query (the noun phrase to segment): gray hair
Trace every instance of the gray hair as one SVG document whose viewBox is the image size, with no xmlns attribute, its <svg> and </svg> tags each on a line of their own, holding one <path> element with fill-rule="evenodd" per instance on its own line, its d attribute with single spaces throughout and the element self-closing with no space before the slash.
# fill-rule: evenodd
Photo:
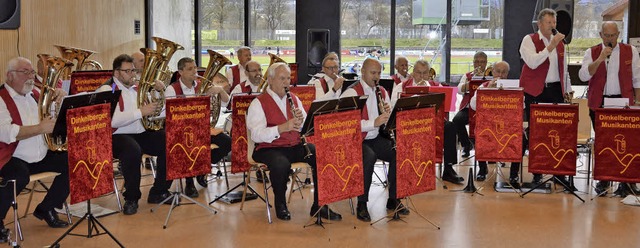
<svg viewBox="0 0 640 248">
<path fill-rule="evenodd" d="M 487 57 L 488 57 L 486 53 L 482 51 L 479 51 L 474 54 L 474 59 L 479 57 L 483 57 L 483 58 L 487 59 Z"/>
<path fill-rule="evenodd" d="M 544 17 L 544 16 L 549 15 L 553 16 L 555 19 L 557 15 L 555 10 L 548 8 L 543 8 L 538 14 L 537 20 L 541 22 Z"/>
<path fill-rule="evenodd" d="M 29 63 L 31 62 L 26 58 L 22 57 L 16 57 L 8 61 L 6 72 L 8 73 L 16 69 L 18 65 L 19 62 L 22 61 Z"/>
<path fill-rule="evenodd" d="M 250 53 L 251 52 L 251 48 L 246 46 L 241 46 L 243 47 L 238 48 L 237 53 L 239 56 L 242 52 L 246 52 L 245 51 Z"/>
<path fill-rule="evenodd" d="M 275 77 L 276 72 L 277 68 L 282 67 L 284 67 L 289 73 L 290 75 L 291 71 L 288 65 L 288 64 L 282 62 L 278 62 L 273 64 L 268 68 L 268 77 L 271 78 Z"/>
<path fill-rule="evenodd" d="M 425 61 L 427 60 L 421 59 L 419 60 L 417 60 L 414 64 L 414 70 L 415 68 L 418 64 L 425 66 L 430 70 L 431 67 L 430 66 L 429 62 Z"/>
</svg>

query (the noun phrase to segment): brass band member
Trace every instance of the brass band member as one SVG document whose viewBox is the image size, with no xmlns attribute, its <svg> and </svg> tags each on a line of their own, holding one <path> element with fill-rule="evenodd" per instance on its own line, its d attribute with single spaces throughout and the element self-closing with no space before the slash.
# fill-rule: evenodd
<svg viewBox="0 0 640 248">
<path fill-rule="evenodd" d="M 629 105 L 636 105 L 640 104 L 640 63 L 637 49 L 633 46 L 618 42 L 619 31 L 616 22 L 604 22 L 600 34 L 603 43 L 594 46 L 586 50 L 581 68 L 579 72 L 580 80 L 589 82 L 588 97 L 589 112 L 593 126 L 595 127 L 595 114 L 594 110 L 602 106 L 605 98 L 625 98 L 629 99 Z M 631 189 L 627 187 L 626 183 L 620 183 L 618 189 L 613 193 L 625 197 L 629 194 L 639 192 L 635 184 L 631 184 Z M 611 183 L 607 181 L 600 181 L 596 186 L 595 192 L 603 196 L 607 195 L 605 192 Z"/>
<path fill-rule="evenodd" d="M 142 71 L 143 66 L 144 67 L 145 60 L 145 56 L 141 51 L 137 51 L 130 55 L 133 59 L 134 66 L 136 69 L 136 78 L 139 79 L 140 79 Z"/>
<path fill-rule="evenodd" d="M 140 164 L 143 153 L 157 157 L 157 168 L 156 177 L 147 197 L 147 203 L 159 203 L 170 195 L 168 190 L 172 182 L 166 180 L 166 167 L 165 130 L 147 131 L 142 125 L 140 119 L 160 112 L 161 110 L 157 102 L 150 103 L 143 106 L 137 107 L 137 92 L 134 83 L 136 72 L 132 57 L 126 54 L 121 54 L 113 60 L 113 77 L 105 82 L 102 86 L 97 89 L 98 92 L 107 91 L 121 90 L 121 95 L 112 119 L 112 127 L 116 129 L 113 135 L 113 156 L 120 160 L 125 190 L 123 194 L 125 201 L 123 208 L 123 214 L 130 215 L 137 213 L 138 201 L 141 197 L 140 184 L 141 177 Z M 164 88 L 164 83 L 156 82 L 156 89 Z"/>
<path fill-rule="evenodd" d="M 393 93 L 391 97 L 391 105 L 395 107 L 395 103 L 402 93 L 405 92 L 406 87 L 411 86 L 441 86 L 440 83 L 433 80 L 430 80 L 431 76 L 431 68 L 429 63 L 425 60 L 418 60 L 415 64 L 411 74 L 409 74 L 407 80 L 398 84 L 395 84 L 392 91 Z"/>
<path fill-rule="evenodd" d="M 68 159 L 66 152 L 54 152 L 49 150 L 41 134 L 52 133 L 56 119 L 46 118 L 41 121 L 38 112 L 38 100 L 34 96 L 34 80 L 35 72 L 30 61 L 25 58 L 19 57 L 9 60 L 6 75 L 6 82 L 0 86 L 0 154 L 0 186 L 0 208 L 0 242 L 7 242 L 9 231 L 5 229 L 3 221 L 13 200 L 13 186 L 8 184 L 8 180 L 16 180 L 16 192 L 22 191 L 29 182 L 29 175 L 48 171 L 61 173 L 54 180 L 43 200 L 35 209 L 33 215 L 40 220 L 44 219 L 50 227 L 66 227 L 68 223 L 59 219 L 54 209 L 56 207 L 62 206 L 69 193 Z M 56 89 L 53 96 L 59 103 L 66 94 L 60 89 Z"/>
<path fill-rule="evenodd" d="M 290 81 L 290 69 L 286 63 L 275 63 L 268 68 L 268 89 L 251 102 L 247 114 L 247 127 L 251 134 L 251 138 L 256 144 L 252 159 L 267 165 L 270 171 L 270 176 L 273 188 L 277 219 L 290 220 L 291 216 L 287 208 L 285 195 L 287 187 L 287 181 L 292 162 L 307 162 L 312 168 L 314 184 L 314 202 L 309 213 L 313 215 L 318 209 L 317 200 L 318 196 L 315 148 L 314 144 L 307 144 L 313 155 L 305 159 L 306 150 L 300 139 L 300 133 L 306 114 L 301 102 L 294 94 L 290 95 L 296 106 L 289 105 L 285 88 L 289 87 Z M 341 220 L 341 215 L 330 210 L 327 205 L 320 210 L 321 217 L 333 220 Z"/>
<path fill-rule="evenodd" d="M 520 79 L 520 87 L 524 88 L 525 107 L 524 120 L 528 122 L 529 116 L 529 107 L 531 103 L 560 103 L 564 102 L 565 95 L 571 91 L 571 84 L 567 75 L 567 66 L 565 62 L 565 54 L 563 40 L 566 35 L 559 33 L 553 34 L 556 26 L 556 11 L 546 8 L 539 12 L 537 20 L 538 32 L 527 35 L 523 38 L 519 51 L 524 62 Z M 542 178 L 542 174 L 534 174 L 532 183 L 536 185 L 540 183 Z M 518 183 L 519 180 L 517 172 L 510 175 L 511 184 Z M 562 176 L 554 176 L 555 181 L 561 181 L 567 185 L 571 184 Z"/>
<path fill-rule="evenodd" d="M 342 91 L 342 87 L 344 80 L 344 78 L 338 75 L 340 68 L 340 61 L 331 56 L 326 56 L 322 62 L 322 71 L 313 76 L 313 77 L 308 83 L 308 85 L 314 85 L 316 94 L 315 100 L 321 100 L 338 99 Z"/>
<path fill-rule="evenodd" d="M 406 57 L 402 56 L 398 56 L 395 60 L 394 68 L 396 69 L 397 73 L 391 76 L 391 77 L 394 81 L 396 86 L 397 85 L 405 82 L 411 78 L 411 76 L 408 72 L 409 67 L 409 63 Z"/>
<path fill-rule="evenodd" d="M 246 80 L 232 88 L 230 95 L 241 93 L 254 93 L 259 91 L 258 86 L 260 85 L 262 78 L 262 69 L 259 63 L 255 61 L 251 60 L 245 64 L 245 72 L 247 76 L 247 80 Z"/>
<path fill-rule="evenodd" d="M 452 118 L 456 128 L 458 139 L 463 148 L 462 157 L 469 157 L 473 146 L 469 138 L 466 127 L 469 123 L 469 116 L 468 112 L 469 108 L 469 102 L 471 98 L 469 83 L 475 75 L 483 75 L 487 64 L 487 56 L 483 51 L 479 51 L 474 55 L 473 62 L 474 70 L 465 74 L 461 79 L 458 85 L 458 94 L 463 94 L 458 113 Z"/>
<path fill-rule="evenodd" d="M 166 89 L 165 94 L 166 98 L 178 96 L 192 96 L 196 95 L 196 89 L 200 86 L 196 80 L 197 68 L 195 61 L 187 56 L 178 61 L 177 65 L 180 76 L 179 81 L 174 82 Z M 211 129 L 211 144 L 216 144 L 219 148 L 211 150 L 211 163 L 216 163 L 229 153 L 231 149 L 231 140 L 229 136 L 223 133 L 221 129 Z M 228 104 L 229 97 L 222 87 L 213 85 L 207 93 L 210 95 L 216 95 L 220 98 L 221 108 Z M 188 196 L 194 198 L 199 196 L 192 177 L 185 178 L 186 183 L 184 193 Z M 206 185 L 206 180 L 203 175 L 197 177 L 201 185 Z"/>
<path fill-rule="evenodd" d="M 228 93 L 232 89 L 238 84 L 247 80 L 246 69 L 246 63 L 251 60 L 252 52 L 250 47 L 242 47 L 237 50 L 237 56 L 239 63 L 233 66 L 229 67 L 226 72 L 226 76 L 229 81 L 231 85 L 229 89 L 225 89 Z"/>
<path fill-rule="evenodd" d="M 396 196 L 396 152 L 393 148 L 393 144 L 391 140 L 379 135 L 379 127 L 387 122 L 390 112 L 389 95 L 383 87 L 377 85 L 382 69 L 380 62 L 371 58 L 367 58 L 363 63 L 361 80 L 353 87 L 346 90 L 341 97 L 360 96 L 367 95 L 368 97 L 365 108 L 362 111 L 361 129 L 364 140 L 362 145 L 364 178 L 364 195 L 358 196 L 357 211 L 357 219 L 364 221 L 370 221 L 371 219 L 367 207 L 369 193 L 376 160 L 380 159 L 389 163 L 388 179 L 389 185 L 389 196 L 386 206 L 388 210 L 402 209 L 399 213 L 405 215 L 409 214 L 409 210 L 403 206 Z M 381 91 L 383 102 L 379 104 L 376 90 Z M 378 109 L 380 104 L 384 105 L 383 109 Z"/>
</svg>

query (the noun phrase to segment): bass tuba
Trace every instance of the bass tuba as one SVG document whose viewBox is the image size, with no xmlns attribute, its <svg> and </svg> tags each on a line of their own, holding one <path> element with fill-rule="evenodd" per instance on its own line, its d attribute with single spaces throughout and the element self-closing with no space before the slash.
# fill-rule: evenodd
<svg viewBox="0 0 640 248">
<path fill-rule="evenodd" d="M 60 107 L 53 99 L 53 92 L 54 94 L 56 84 L 63 71 L 72 67 L 73 63 L 66 59 L 45 54 L 37 54 L 38 58 L 43 63 L 45 71 L 38 101 L 38 111 L 40 120 L 51 117 L 52 118 L 57 118 Z M 46 143 L 49 149 L 53 151 L 67 151 L 67 139 L 59 136 L 54 136 L 50 133 L 48 134 L 43 134 Z"/>
<path fill-rule="evenodd" d="M 102 68 L 101 64 L 94 60 L 87 60 L 87 58 L 96 52 L 84 49 L 69 47 L 58 45 L 53 45 L 60 51 L 62 58 L 63 58 L 71 62 L 76 61 L 76 71 L 89 70 L 101 70 Z M 72 68 L 69 67 L 64 69 L 62 73 L 62 80 L 69 80 L 71 77 Z"/>
<path fill-rule="evenodd" d="M 267 69 L 272 65 L 275 63 L 281 62 L 284 63 L 288 63 L 276 55 L 271 53 L 268 53 L 270 60 L 269 67 L 268 65 Z M 258 85 L 258 90 L 259 92 L 263 92 L 266 90 L 267 86 L 267 82 L 268 72 L 264 73 L 262 80 L 259 86 Z"/>
<path fill-rule="evenodd" d="M 156 80 L 159 80 L 166 83 L 170 79 L 171 75 L 168 65 L 171 58 L 176 51 L 185 49 L 180 45 L 171 41 L 157 37 L 152 38 L 156 43 L 156 50 L 145 48 L 141 48 L 140 50 L 145 56 L 145 60 L 139 80 L 138 88 L 137 101 L 138 108 L 153 102 L 158 102 L 161 109 L 164 105 L 165 100 L 164 91 L 156 91 L 154 87 Z M 164 127 L 164 119 L 158 117 L 160 113 L 155 115 L 143 117 L 141 120 L 143 127 L 148 130 L 158 131 Z"/>
<path fill-rule="evenodd" d="M 203 82 L 199 86 L 196 93 L 199 95 L 205 94 L 210 88 L 215 86 L 215 77 L 220 78 L 228 83 L 227 77 L 218 72 L 227 65 L 233 64 L 230 60 L 224 56 L 216 52 L 211 50 L 207 50 L 210 56 L 209 64 L 208 64 L 201 81 Z M 210 110 L 211 114 L 210 125 L 211 128 L 215 127 L 218 120 L 221 108 L 221 102 L 218 96 L 211 95 L 210 100 Z"/>
</svg>

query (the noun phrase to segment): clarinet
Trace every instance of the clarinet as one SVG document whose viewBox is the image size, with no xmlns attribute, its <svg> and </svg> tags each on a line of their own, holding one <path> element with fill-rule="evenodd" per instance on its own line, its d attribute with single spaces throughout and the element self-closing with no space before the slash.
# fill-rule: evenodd
<svg viewBox="0 0 640 248">
<path fill-rule="evenodd" d="M 310 149 L 306 140 L 306 136 L 303 134 L 301 134 L 301 142 L 302 142 L 306 152 L 306 154 L 304 157 L 305 159 L 310 157 L 313 155 Z M 284 88 L 286 95 L 287 99 L 290 105 L 291 111 L 293 115 L 295 109 L 296 109 L 292 98 L 288 87 L 286 87 Z"/>
<path fill-rule="evenodd" d="M 376 80 L 375 89 L 377 98 L 378 108 L 379 114 L 382 114 L 386 112 L 384 106 L 384 99 L 382 95 L 382 93 Z M 394 145 L 393 148 L 394 150 L 396 146 L 395 136 L 393 132 L 394 131 L 391 131 L 387 132 L 386 127 L 386 123 L 380 126 L 379 131 L 380 134 L 392 140 Z"/>
</svg>

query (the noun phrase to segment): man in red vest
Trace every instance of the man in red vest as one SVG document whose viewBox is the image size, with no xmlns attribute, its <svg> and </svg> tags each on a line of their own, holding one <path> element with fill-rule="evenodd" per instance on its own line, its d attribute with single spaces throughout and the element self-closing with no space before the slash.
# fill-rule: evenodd
<svg viewBox="0 0 640 248">
<path fill-rule="evenodd" d="M 201 86 L 201 82 L 196 82 L 197 66 L 194 60 L 189 57 L 184 57 L 179 60 L 177 64 L 178 70 L 180 77 L 176 82 L 171 83 L 165 92 L 166 98 L 175 97 L 195 96 Z M 210 153 L 211 159 L 211 163 L 215 164 L 219 161 L 231 151 L 231 141 L 230 137 L 222 132 L 222 129 L 214 128 L 211 131 L 210 143 L 219 146 L 215 149 L 212 149 Z M 213 86 L 205 93 L 209 95 L 217 95 L 220 101 L 221 108 L 225 108 L 229 101 L 229 97 L 221 86 Z M 192 177 L 185 178 L 185 184 L 184 193 L 188 196 L 194 198 L 199 196 Z M 205 175 L 196 176 L 200 185 L 207 185 Z"/>
<path fill-rule="evenodd" d="M 157 168 L 156 177 L 147 199 L 148 203 L 159 203 L 170 196 L 169 189 L 172 181 L 166 181 L 166 164 L 165 131 L 146 131 L 139 119 L 161 113 L 161 107 L 155 102 L 138 107 L 137 100 L 138 92 L 135 86 L 136 70 L 133 63 L 133 58 L 125 53 L 115 58 L 112 64 L 113 68 L 113 77 L 95 91 L 97 92 L 121 90 L 121 95 L 112 119 L 111 127 L 115 129 L 112 138 L 113 156 L 120 160 L 120 167 L 124 180 L 125 190 L 123 194 L 125 201 L 123 208 L 123 214 L 130 215 L 137 213 L 138 201 L 141 197 L 140 185 L 141 177 L 140 165 L 142 153 L 157 156 Z M 156 89 L 164 88 L 164 84 L 158 81 L 154 83 Z"/>
<path fill-rule="evenodd" d="M 618 43 L 619 30 L 616 22 L 604 22 L 600 34 L 603 43 L 594 46 L 586 50 L 579 74 L 580 80 L 589 82 L 588 95 L 588 100 L 589 112 L 593 126 L 595 126 L 595 109 L 602 107 L 605 98 L 627 98 L 629 105 L 636 105 L 640 104 L 640 63 L 637 49 L 633 46 L 621 43 Z M 613 193 L 624 197 L 632 193 L 637 194 L 640 192 L 633 183 L 630 189 L 626 183 L 620 183 L 618 189 Z M 607 181 L 600 181 L 596 186 L 596 192 L 602 196 L 606 196 L 606 191 L 611 183 Z"/>
<path fill-rule="evenodd" d="M 390 100 L 389 95 L 383 87 L 377 85 L 382 70 L 382 66 L 378 60 L 371 58 L 367 58 L 363 63 L 362 72 L 362 76 L 359 82 L 344 92 L 341 97 L 346 97 L 368 95 L 366 105 L 362 111 L 361 129 L 364 140 L 362 145 L 364 178 L 364 195 L 358 196 L 357 211 L 356 215 L 358 219 L 364 221 L 370 221 L 371 219 L 367 206 L 368 198 L 376 161 L 380 159 L 389 163 L 388 179 L 389 185 L 389 196 L 386 206 L 388 210 L 400 209 L 400 214 L 409 215 L 409 210 L 403 206 L 396 196 L 396 152 L 393 148 L 393 142 L 387 138 L 379 135 L 379 127 L 388 121 L 390 114 Z M 383 101 L 381 104 L 378 100 L 377 91 L 382 95 Z M 380 105 L 384 105 L 383 109 L 379 109 Z"/>
<path fill-rule="evenodd" d="M 252 59 L 252 53 L 251 48 L 247 47 L 242 47 L 237 50 L 237 57 L 239 61 L 238 64 L 229 67 L 226 72 L 226 76 L 229 81 L 230 85 L 229 91 L 235 87 L 238 84 L 247 80 L 246 69 L 245 70 L 246 63 Z"/>
<path fill-rule="evenodd" d="M 260 64 L 256 61 L 250 60 L 245 65 L 247 80 L 242 82 L 232 89 L 230 95 L 241 93 L 258 93 L 258 87 L 260 84 L 263 76 L 262 71 Z"/>
<path fill-rule="evenodd" d="M 340 61 L 332 56 L 325 56 L 322 62 L 322 71 L 313 76 L 311 80 L 308 83 L 308 85 L 314 85 L 316 94 L 315 100 L 324 100 L 337 99 L 341 95 L 343 83 L 345 79 L 338 74 L 340 70 Z"/>
<path fill-rule="evenodd" d="M 397 85 L 405 82 L 411 78 L 411 76 L 408 72 L 409 67 L 409 63 L 406 57 L 402 56 L 398 56 L 395 60 L 395 64 L 394 67 L 396 70 L 398 72 L 390 77 L 394 80 L 395 85 Z"/>
<path fill-rule="evenodd" d="M 471 98 L 471 95 L 469 91 L 469 83 L 475 75 L 483 76 L 486 69 L 487 61 L 487 54 L 481 51 L 475 53 L 473 60 L 473 64 L 474 70 L 463 75 L 458 85 L 458 94 L 463 95 L 458 113 L 454 117 L 452 121 L 455 125 L 458 138 L 463 148 L 462 157 L 469 157 L 473 146 L 469 138 L 466 127 L 469 123 L 469 102 Z"/>
<path fill-rule="evenodd" d="M 3 221 L 13 200 L 13 186 L 7 180 L 16 180 L 15 185 L 18 194 L 28 185 L 30 175 L 48 171 L 61 173 L 54 180 L 46 195 L 40 204 L 35 209 L 33 215 L 39 219 L 44 219 L 50 227 L 66 227 L 68 223 L 59 219 L 54 208 L 62 205 L 66 199 L 69 193 L 68 161 L 66 152 L 56 152 L 50 151 L 42 136 L 53 131 L 55 119 L 47 118 L 40 120 L 38 112 L 38 101 L 33 95 L 34 80 L 35 72 L 30 61 L 25 58 L 20 57 L 9 60 L 4 84 L 0 86 L 0 178 L 3 178 L 0 182 L 0 221 L 0 242 L 7 242 L 9 231 L 5 229 Z M 53 92 L 53 96 L 59 104 L 66 94 L 62 90 L 58 89 Z"/>
<path fill-rule="evenodd" d="M 306 144 L 312 155 L 305 159 L 306 149 L 301 140 L 300 133 L 306 114 L 301 101 L 294 94 L 287 95 L 285 88 L 289 88 L 291 72 L 287 64 L 278 62 L 270 66 L 268 70 L 268 87 L 265 92 L 252 101 L 248 109 L 246 117 L 246 124 L 252 140 L 256 145 L 253 155 L 254 161 L 266 164 L 269 168 L 273 191 L 277 218 L 290 221 L 291 217 L 286 205 L 286 197 L 287 181 L 291 167 L 291 163 L 298 162 L 305 162 L 311 166 L 314 183 L 314 201 L 310 212 L 312 216 L 317 212 L 323 219 L 338 220 L 342 218 L 340 214 L 333 212 L 328 206 L 318 207 L 318 196 L 315 146 L 311 144 Z M 293 102 L 295 106 L 290 106 L 289 101 Z"/>
<path fill-rule="evenodd" d="M 144 67 L 145 59 L 145 55 L 140 51 L 138 51 L 131 54 L 131 56 L 133 59 L 134 66 L 136 69 L 136 73 L 138 81 L 139 80 L 141 76 L 142 70 Z"/>
<path fill-rule="evenodd" d="M 533 103 L 560 103 L 564 102 L 565 98 L 571 90 L 571 86 L 567 72 L 567 66 L 565 62 L 565 54 L 563 40 L 566 35 L 555 32 L 556 22 L 556 13 L 553 9 L 545 8 L 539 12 L 537 19 L 538 32 L 527 35 L 523 38 L 519 51 L 524 62 L 520 78 L 520 87 L 524 88 L 525 107 L 524 116 L 524 120 L 528 122 L 529 116 L 529 106 Z M 511 170 L 510 180 L 513 186 L 519 183 L 518 172 L 519 170 Z M 535 185 L 541 183 L 542 174 L 534 174 L 532 183 Z M 554 176 L 555 181 L 564 183 L 564 185 L 572 185 L 562 176 Z"/>
</svg>

